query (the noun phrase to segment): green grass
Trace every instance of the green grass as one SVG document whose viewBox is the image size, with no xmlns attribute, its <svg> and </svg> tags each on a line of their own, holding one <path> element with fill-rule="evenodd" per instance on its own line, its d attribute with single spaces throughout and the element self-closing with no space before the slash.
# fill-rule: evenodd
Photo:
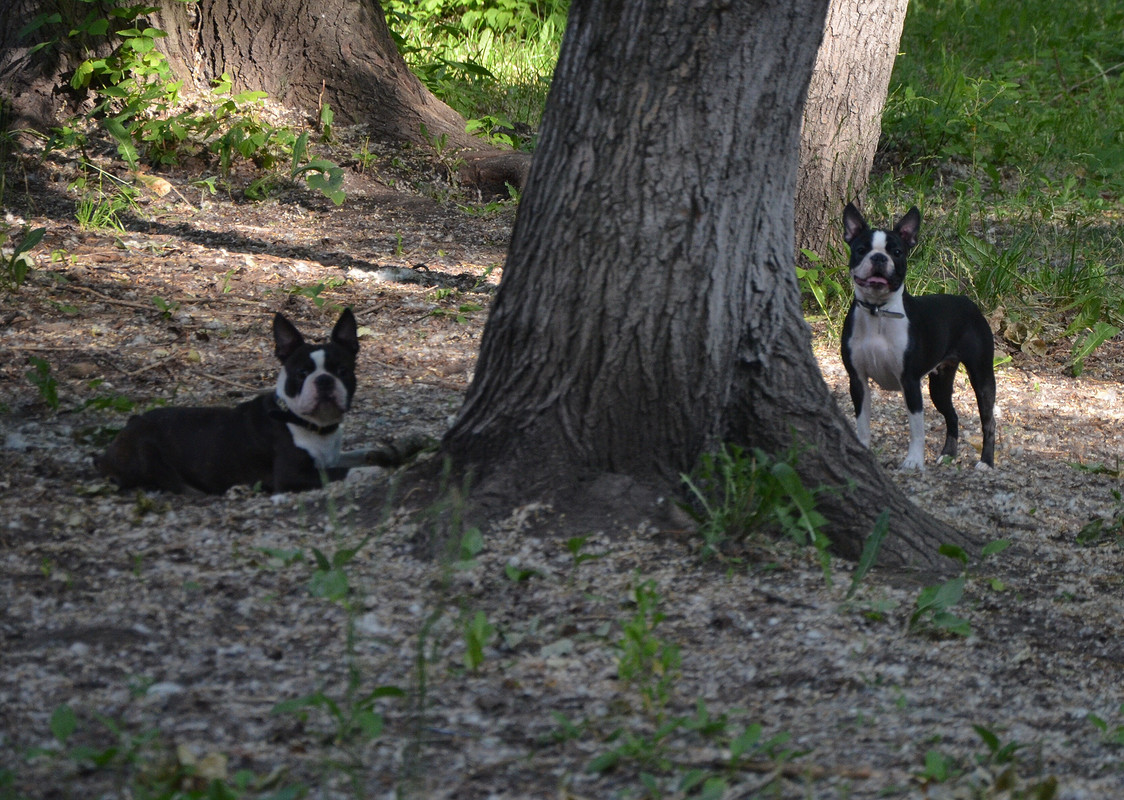
<svg viewBox="0 0 1124 800">
<path fill-rule="evenodd" d="M 1124 245 L 1119 226 L 1120 201 L 1124 194 L 1124 53 L 1118 32 L 1124 27 L 1124 6 L 1104 0 L 1059 4 L 1038 0 L 1014 5 L 990 0 L 917 0 L 911 2 L 883 120 L 883 136 L 867 203 L 868 219 L 889 222 L 915 202 L 923 211 L 922 244 L 912 261 L 911 292 L 949 291 L 970 294 L 988 313 L 995 312 L 1003 338 L 1031 353 L 1059 345 L 1071 348 L 1070 367 L 1079 374 L 1087 354 L 1124 327 Z"/>
<path fill-rule="evenodd" d="M 422 0 L 418 2 L 387 0 L 383 5 L 387 13 L 388 22 L 409 65 L 432 92 L 468 119 L 486 122 L 486 130 L 515 123 L 538 127 L 560 46 L 570 0 Z"/>
</svg>

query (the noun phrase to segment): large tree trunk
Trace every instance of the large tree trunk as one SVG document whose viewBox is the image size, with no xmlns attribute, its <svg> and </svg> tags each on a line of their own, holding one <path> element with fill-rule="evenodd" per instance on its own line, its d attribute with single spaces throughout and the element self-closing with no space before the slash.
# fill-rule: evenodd
<svg viewBox="0 0 1124 800">
<path fill-rule="evenodd" d="M 819 49 L 805 104 L 795 207 L 798 262 L 805 260 L 799 251 L 806 249 L 825 257 L 833 250 L 842 251 L 840 216 L 847 201 L 864 196 L 881 130 L 881 117 L 909 0 L 831 0 L 823 41 Z"/>
<path fill-rule="evenodd" d="M 458 419 L 443 441 L 443 452 L 476 476 L 476 489 L 496 502 L 565 497 L 569 491 L 609 474 L 622 474 L 672 496 L 701 453 L 725 440 L 778 452 L 796 441 L 810 446 L 799 462 L 806 483 L 845 487 L 825 501 L 831 536 L 842 553 L 855 557 L 880 510 L 890 507 L 894 534 L 883 547 L 883 561 L 932 563 L 942 540 L 970 544 L 964 536 L 918 512 L 889 481 L 837 408 L 814 361 L 792 266 L 793 210 L 802 105 L 828 0 L 770 0 L 758 3 L 671 3 L 575 1 L 503 277 L 484 335 L 476 375 Z"/>
<path fill-rule="evenodd" d="M 190 4 L 164 1 L 159 19 L 169 36 L 162 45 L 177 75 L 191 75 L 200 88 L 227 71 L 235 80 L 236 88 L 260 90 L 290 107 L 304 108 L 314 117 L 321 101 L 330 104 L 338 121 L 366 123 L 376 137 L 424 142 L 421 125 L 433 136 L 446 135 L 451 145 L 479 146 L 480 142 L 466 135 L 464 119 L 432 95 L 408 68 L 392 41 L 382 8 L 376 0 L 203 0 Z"/>
<path fill-rule="evenodd" d="M 231 73 L 237 90 L 259 90 L 315 119 L 321 102 L 330 104 L 338 122 L 365 122 L 374 137 L 425 143 L 423 125 L 430 138 L 445 136 L 449 147 L 470 149 L 465 177 L 487 189 L 503 190 L 505 181 L 521 187 L 527 164 L 521 153 L 499 158 L 497 151 L 465 132 L 465 122 L 457 113 L 434 97 L 409 70 L 392 40 L 380 4 L 375 0 L 200 0 L 195 3 L 161 0 L 150 22 L 168 34 L 159 43 L 174 73 L 203 91 L 224 72 Z M 25 23 L 41 12 L 55 10 L 54 0 L 10 0 L 0 4 L 0 99 L 10 107 L 11 126 L 45 129 L 58 122 L 59 114 L 74 112 L 80 99 L 66 89 L 69 74 L 85 56 L 84 46 L 99 43 L 62 36 L 59 45 L 32 52 L 32 45 L 70 27 L 70 19 L 55 27 L 46 26 L 24 41 L 16 36 Z M 87 5 L 74 3 L 78 15 L 88 13 Z"/>
</svg>

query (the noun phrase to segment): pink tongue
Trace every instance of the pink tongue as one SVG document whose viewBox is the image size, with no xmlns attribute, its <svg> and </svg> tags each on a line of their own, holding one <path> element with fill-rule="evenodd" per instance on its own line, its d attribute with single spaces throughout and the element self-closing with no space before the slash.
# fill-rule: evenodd
<svg viewBox="0 0 1124 800">
<path fill-rule="evenodd" d="M 876 285 L 888 286 L 888 280 L 884 278 L 880 277 L 872 277 L 867 280 L 867 285 Z"/>
</svg>

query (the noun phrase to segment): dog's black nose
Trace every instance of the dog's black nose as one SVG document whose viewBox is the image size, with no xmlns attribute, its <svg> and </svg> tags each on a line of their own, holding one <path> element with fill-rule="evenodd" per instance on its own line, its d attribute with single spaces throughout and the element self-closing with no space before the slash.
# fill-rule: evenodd
<svg viewBox="0 0 1124 800">
<path fill-rule="evenodd" d="M 320 394 L 331 394 L 335 388 L 335 379 L 331 376 L 326 374 L 322 374 L 315 379 L 315 387 Z"/>
<path fill-rule="evenodd" d="M 874 253 L 869 256 L 870 264 L 881 267 L 881 266 L 885 266 L 888 261 L 888 257 L 882 253 Z"/>
</svg>

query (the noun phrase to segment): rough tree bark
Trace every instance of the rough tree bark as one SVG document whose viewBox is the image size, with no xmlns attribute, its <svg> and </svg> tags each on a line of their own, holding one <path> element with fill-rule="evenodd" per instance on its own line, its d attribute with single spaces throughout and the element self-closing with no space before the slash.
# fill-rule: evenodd
<svg viewBox="0 0 1124 800">
<path fill-rule="evenodd" d="M 831 0 L 824 33 L 809 86 L 804 112 L 795 211 L 798 261 L 806 262 L 800 251 L 805 248 L 823 256 L 842 249 L 840 217 L 846 201 L 864 196 L 881 130 L 881 117 L 909 0 Z"/>
<path fill-rule="evenodd" d="M 828 0 L 766 0 L 756 3 L 671 3 L 577 0 L 573 7 L 502 281 L 485 330 L 476 374 L 458 418 L 441 446 L 456 467 L 473 472 L 477 495 L 496 505 L 546 497 L 575 510 L 588 505 L 613 475 L 652 489 L 649 498 L 675 495 L 679 473 L 691 470 L 700 454 L 726 440 L 777 452 L 796 441 L 807 447 L 799 469 L 807 484 L 843 487 L 825 501 L 831 536 L 842 555 L 855 557 L 880 510 L 891 508 L 893 533 L 882 550 L 882 562 L 933 564 L 941 541 L 971 546 L 970 539 L 918 511 L 886 477 L 834 403 L 815 362 L 792 268 L 793 206 L 803 102 Z"/>
<path fill-rule="evenodd" d="M 338 122 L 365 122 L 375 137 L 424 143 L 423 124 L 431 137 L 445 135 L 450 146 L 470 150 L 467 179 L 502 190 L 506 181 L 521 187 L 527 166 L 525 156 L 505 157 L 465 132 L 465 120 L 431 94 L 410 71 L 395 47 L 378 0 L 200 0 L 194 4 L 163 0 L 149 22 L 168 34 L 159 44 L 175 74 L 203 91 L 225 71 L 231 73 L 237 90 L 259 90 L 315 119 L 321 101 L 330 104 Z M 56 122 L 56 112 L 65 105 L 67 77 L 84 55 L 79 42 L 63 38 L 61 47 L 30 52 L 38 38 L 22 40 L 16 35 L 27 21 L 60 5 L 52 0 L 11 0 L 0 4 L 0 97 L 10 105 L 15 125 L 45 129 Z M 77 15 L 86 14 L 87 6 L 77 2 Z"/>
<path fill-rule="evenodd" d="M 194 3 L 164 2 L 158 19 L 169 34 L 162 46 L 177 75 L 190 75 L 202 89 L 226 70 L 235 78 L 236 88 L 261 90 L 289 107 L 306 109 L 315 115 L 321 102 L 329 103 L 340 122 L 366 122 L 376 136 L 421 142 L 420 125 L 425 125 L 431 136 L 447 135 L 450 142 L 466 147 L 480 144 L 465 133 L 465 120 L 429 92 L 403 62 L 390 35 L 381 6 L 374 0 L 200 0 Z"/>
</svg>

